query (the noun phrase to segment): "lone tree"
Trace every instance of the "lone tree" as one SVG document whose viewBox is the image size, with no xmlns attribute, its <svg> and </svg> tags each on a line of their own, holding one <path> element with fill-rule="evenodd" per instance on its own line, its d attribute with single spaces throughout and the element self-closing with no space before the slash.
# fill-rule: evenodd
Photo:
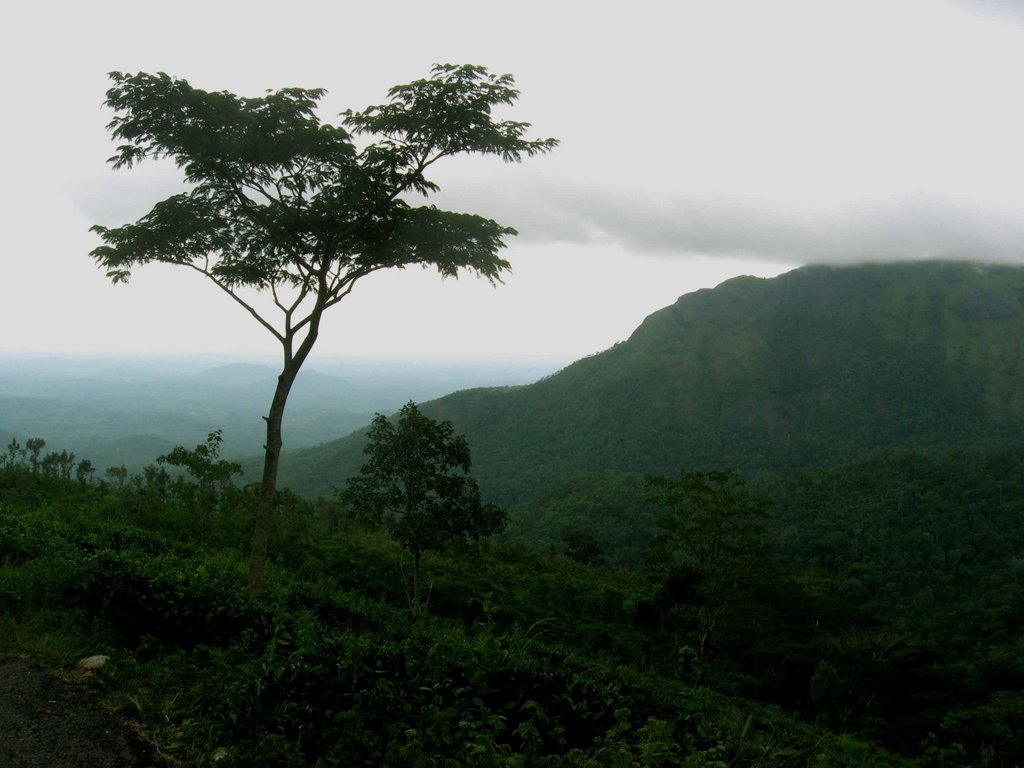
<svg viewBox="0 0 1024 768">
<path fill-rule="evenodd" d="M 346 297 L 360 279 L 378 270 L 415 265 L 435 267 L 443 277 L 456 277 L 463 269 L 496 283 L 510 264 L 498 254 L 514 230 L 486 218 L 411 203 L 417 194 L 425 197 L 440 189 L 426 174 L 442 158 L 463 154 L 495 155 L 508 162 L 552 150 L 556 139 L 525 139 L 528 123 L 493 119 L 494 107 L 513 104 L 519 95 L 511 75 L 494 75 L 478 65 L 435 65 L 429 78 L 390 88 L 387 103 L 341 114 L 340 126 L 321 122 L 315 111 L 324 89 L 285 89 L 254 98 L 200 90 L 167 75 L 113 73 L 105 104 L 116 112 L 108 128 L 121 143 L 110 161 L 114 168 L 130 167 L 148 158 L 171 158 L 183 172 L 186 190 L 159 202 L 136 223 L 113 228 L 93 226 L 104 243 L 90 253 L 115 284 L 128 281 L 132 268 L 152 262 L 184 266 L 207 278 L 242 307 L 282 345 L 283 363 L 268 415 L 263 476 L 255 517 L 249 585 L 257 595 L 263 590 L 268 539 L 278 473 L 283 413 L 293 381 L 317 340 L 323 313 Z M 251 299 L 252 289 L 270 294 L 265 310 Z"/>
<path fill-rule="evenodd" d="M 342 500 L 352 508 L 356 516 L 373 523 L 386 525 L 397 542 L 413 554 L 414 563 L 410 601 L 414 613 L 418 613 L 426 602 L 421 593 L 421 565 L 423 552 L 440 550 L 467 537 L 477 540 L 502 530 L 507 522 L 506 513 L 495 505 L 482 505 L 477 483 L 468 475 L 471 465 L 470 451 L 465 436 L 455 434 L 451 422 L 434 420 L 423 414 L 412 401 L 400 410 L 395 424 L 379 413 L 373 420 L 364 451 L 368 459 L 357 476 L 349 479 L 341 494 Z"/>
</svg>

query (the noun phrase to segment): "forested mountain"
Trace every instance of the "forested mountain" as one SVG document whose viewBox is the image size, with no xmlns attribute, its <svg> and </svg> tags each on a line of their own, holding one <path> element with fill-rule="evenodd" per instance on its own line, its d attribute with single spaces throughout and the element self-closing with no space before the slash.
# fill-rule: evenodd
<svg viewBox="0 0 1024 768">
<path fill-rule="evenodd" d="M 529 386 L 465 390 L 423 405 L 432 417 L 451 420 L 473 447 L 474 471 L 485 494 L 504 504 L 521 504 L 578 474 L 607 470 L 643 473 L 673 473 L 681 469 L 732 467 L 747 475 L 770 474 L 792 467 L 835 465 L 898 446 L 921 450 L 969 449 L 1018 443 L 1024 419 L 1024 269 L 942 261 L 843 267 L 804 267 L 773 279 L 738 277 L 711 289 L 698 291 L 649 316 L 628 340 Z M 360 466 L 361 436 L 357 434 L 319 448 L 286 454 L 282 480 L 301 492 L 325 494 Z"/>
</svg>

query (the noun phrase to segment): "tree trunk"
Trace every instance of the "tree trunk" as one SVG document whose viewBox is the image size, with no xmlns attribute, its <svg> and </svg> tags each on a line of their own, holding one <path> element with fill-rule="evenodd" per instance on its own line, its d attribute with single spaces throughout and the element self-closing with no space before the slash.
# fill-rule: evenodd
<svg viewBox="0 0 1024 768">
<path fill-rule="evenodd" d="M 308 331 L 293 355 L 294 332 L 290 327 L 282 340 L 284 355 L 283 368 L 278 380 L 269 413 L 265 418 L 267 429 L 263 475 L 256 508 L 252 548 L 249 567 L 248 589 L 256 596 L 261 596 L 264 591 L 266 563 L 271 522 L 276 500 L 277 479 L 282 443 L 281 433 L 284 411 L 291 388 L 300 369 L 313 347 L 318 336 L 319 324 L 324 309 L 323 280 L 321 275 L 321 292 L 316 304 L 308 317 Z"/>
<path fill-rule="evenodd" d="M 412 615 L 414 619 L 419 617 L 421 608 L 420 603 L 420 582 L 421 560 L 421 551 L 419 547 L 414 547 L 414 563 L 412 593 Z"/>
<path fill-rule="evenodd" d="M 288 312 L 285 335 L 281 339 L 284 355 L 282 372 L 279 376 L 269 413 L 265 418 L 267 429 L 263 475 L 256 508 L 248 585 L 250 592 L 260 597 L 264 591 L 266 563 L 272 515 L 275 506 L 278 470 L 282 444 L 281 432 L 284 412 L 290 390 L 301 367 L 311 351 L 318 337 L 319 327 L 327 296 L 324 274 L 320 274 L 317 300 L 306 319 L 299 323 L 299 327 L 308 323 L 308 329 L 298 348 L 293 348 L 296 337 Z"/>
<path fill-rule="evenodd" d="M 264 588 L 266 563 L 272 515 L 275 504 L 277 480 L 282 443 L 281 431 L 286 402 L 301 363 L 297 365 L 286 365 L 279 377 L 269 413 L 265 418 L 267 426 L 263 474 L 256 507 L 248 585 L 250 591 L 260 597 Z"/>
</svg>

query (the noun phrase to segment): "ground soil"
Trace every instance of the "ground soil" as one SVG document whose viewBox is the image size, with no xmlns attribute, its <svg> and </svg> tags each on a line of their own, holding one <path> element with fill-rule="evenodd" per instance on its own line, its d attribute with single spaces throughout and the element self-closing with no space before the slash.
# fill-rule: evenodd
<svg viewBox="0 0 1024 768">
<path fill-rule="evenodd" d="M 121 721 L 102 705 L 91 682 L 91 672 L 52 670 L 24 658 L 0 655 L 0 768 L 147 768 L 153 765 L 149 749 L 129 725 Z"/>
</svg>

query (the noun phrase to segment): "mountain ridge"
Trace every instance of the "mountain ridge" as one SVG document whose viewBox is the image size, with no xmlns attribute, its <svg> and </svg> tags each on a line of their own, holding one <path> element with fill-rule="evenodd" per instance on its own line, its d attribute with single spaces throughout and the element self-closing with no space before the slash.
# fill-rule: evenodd
<svg viewBox="0 0 1024 768">
<path fill-rule="evenodd" d="M 835 464 L 895 447 L 936 449 L 1017 443 L 1024 416 L 1024 268 L 943 261 L 832 267 L 810 265 L 770 279 L 743 276 L 684 296 L 648 316 L 626 340 L 527 386 L 462 390 L 421 405 L 425 414 L 450 420 L 469 440 L 482 490 L 501 503 L 516 504 L 567 475 L 605 470 L 662 473 L 729 466 L 751 475 L 797 467 Z M 281 480 L 304 493 L 326 493 L 361 465 L 359 432 L 344 439 L 284 456 Z"/>
</svg>

